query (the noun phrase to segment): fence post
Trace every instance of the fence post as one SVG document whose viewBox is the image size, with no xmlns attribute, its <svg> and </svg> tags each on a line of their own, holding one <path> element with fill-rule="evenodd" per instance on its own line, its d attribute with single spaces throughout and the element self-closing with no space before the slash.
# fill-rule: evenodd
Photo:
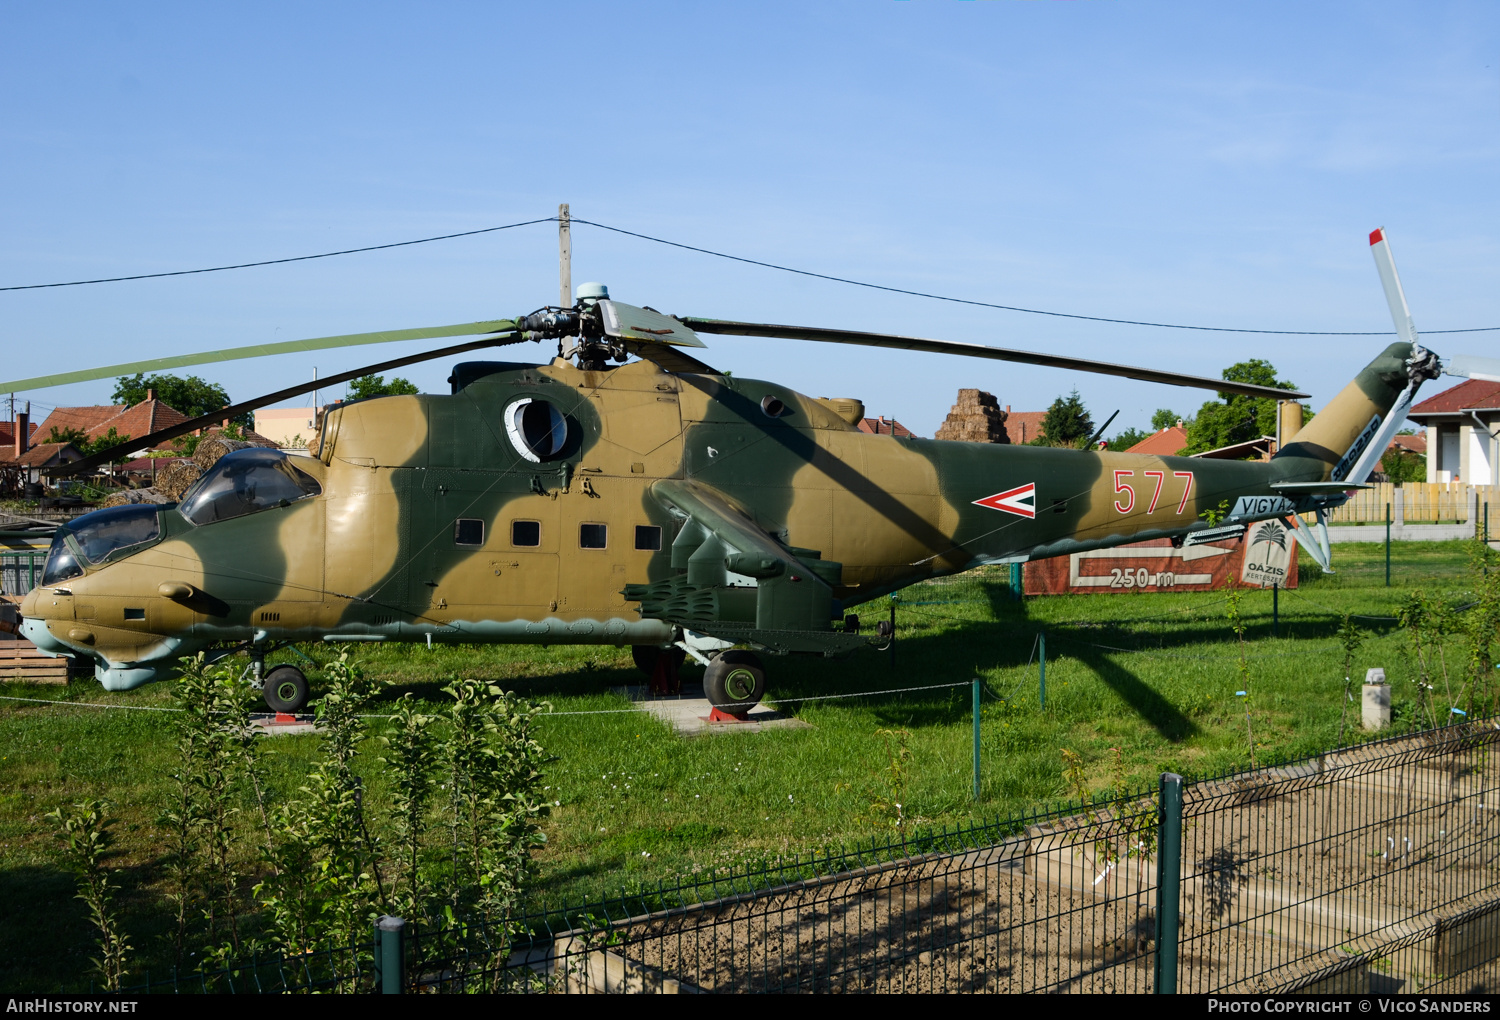
<svg viewBox="0 0 1500 1020">
<path fill-rule="evenodd" d="M 1045 710 L 1045 677 L 1046 655 L 1045 630 L 1039 633 L 1039 699 L 1041 708 Z"/>
<path fill-rule="evenodd" d="M 1391 503 L 1386 503 L 1385 525 L 1386 529 L 1385 540 L 1385 586 L 1390 588 L 1391 537 L 1392 518 L 1391 511 Z"/>
<path fill-rule="evenodd" d="M 1273 638 L 1279 637 L 1279 585 L 1273 583 Z"/>
<path fill-rule="evenodd" d="M 1011 563 L 1009 586 L 1011 600 L 1018 601 L 1022 599 L 1024 586 L 1023 564 L 1019 563 Z"/>
<path fill-rule="evenodd" d="M 405 984 L 404 919 L 388 915 L 383 915 L 376 920 L 376 934 L 377 942 L 375 968 L 380 994 L 403 994 Z"/>
<path fill-rule="evenodd" d="M 981 682 L 980 678 L 974 678 L 972 682 L 973 764 L 973 799 L 977 801 L 980 796 L 980 762 L 981 734 L 980 727 L 981 707 L 980 703 L 981 691 Z"/>
<path fill-rule="evenodd" d="M 1160 778 L 1158 830 L 1158 891 L 1156 921 L 1156 966 L 1154 991 L 1158 994 L 1175 994 L 1178 990 L 1177 966 L 1180 937 L 1179 911 L 1181 888 L 1182 816 L 1183 779 L 1179 774 L 1163 773 Z"/>
</svg>

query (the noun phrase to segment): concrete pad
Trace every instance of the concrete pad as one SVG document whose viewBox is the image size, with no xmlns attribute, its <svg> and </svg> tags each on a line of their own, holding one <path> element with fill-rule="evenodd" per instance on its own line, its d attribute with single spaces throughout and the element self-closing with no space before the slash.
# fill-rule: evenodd
<svg viewBox="0 0 1500 1020">
<path fill-rule="evenodd" d="M 647 686 L 616 688 L 616 692 L 627 696 L 643 710 L 671 725 L 683 736 L 736 732 L 755 732 L 775 728 L 812 728 L 809 723 L 759 704 L 747 713 L 746 722 L 709 722 L 712 708 L 701 686 L 683 682 L 680 696 L 653 695 Z"/>
<path fill-rule="evenodd" d="M 280 713 L 256 713 L 251 715 L 251 726 L 270 736 L 277 736 L 295 734 L 320 732 L 314 722 L 315 717 L 311 714 L 291 715 Z"/>
</svg>

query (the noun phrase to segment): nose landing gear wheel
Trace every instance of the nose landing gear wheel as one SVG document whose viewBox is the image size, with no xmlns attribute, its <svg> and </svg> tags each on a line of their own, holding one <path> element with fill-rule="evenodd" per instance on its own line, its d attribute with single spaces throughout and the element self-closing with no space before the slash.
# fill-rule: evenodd
<svg viewBox="0 0 1500 1020">
<path fill-rule="evenodd" d="M 762 701 L 766 688 L 764 668 L 758 657 L 752 652 L 741 650 L 728 650 L 715 657 L 705 670 L 704 687 L 707 698 L 713 707 L 732 713 L 743 713 Z"/>
<path fill-rule="evenodd" d="M 281 665 L 271 670 L 264 679 L 263 696 L 266 703 L 273 711 L 292 714 L 304 708 L 307 704 L 309 693 L 308 681 L 301 670 L 292 665 Z"/>
</svg>

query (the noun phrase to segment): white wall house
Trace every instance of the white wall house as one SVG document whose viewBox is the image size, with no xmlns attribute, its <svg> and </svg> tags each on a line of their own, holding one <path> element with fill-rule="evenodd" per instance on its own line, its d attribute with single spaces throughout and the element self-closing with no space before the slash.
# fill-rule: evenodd
<svg viewBox="0 0 1500 1020">
<path fill-rule="evenodd" d="M 1468 380 L 1415 405 L 1408 418 L 1427 429 L 1427 482 L 1459 482 L 1469 485 L 1500 485 L 1500 383 L 1477 380 Z"/>
</svg>

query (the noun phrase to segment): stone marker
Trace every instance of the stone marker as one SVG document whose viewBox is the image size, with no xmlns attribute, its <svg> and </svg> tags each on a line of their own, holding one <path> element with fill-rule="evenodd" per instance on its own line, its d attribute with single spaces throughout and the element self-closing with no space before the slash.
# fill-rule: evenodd
<svg viewBox="0 0 1500 1020">
<path fill-rule="evenodd" d="M 1391 719 L 1391 709 L 1390 690 L 1383 668 L 1369 668 L 1362 690 L 1362 725 L 1366 731 L 1376 731 L 1389 727 Z"/>
</svg>

